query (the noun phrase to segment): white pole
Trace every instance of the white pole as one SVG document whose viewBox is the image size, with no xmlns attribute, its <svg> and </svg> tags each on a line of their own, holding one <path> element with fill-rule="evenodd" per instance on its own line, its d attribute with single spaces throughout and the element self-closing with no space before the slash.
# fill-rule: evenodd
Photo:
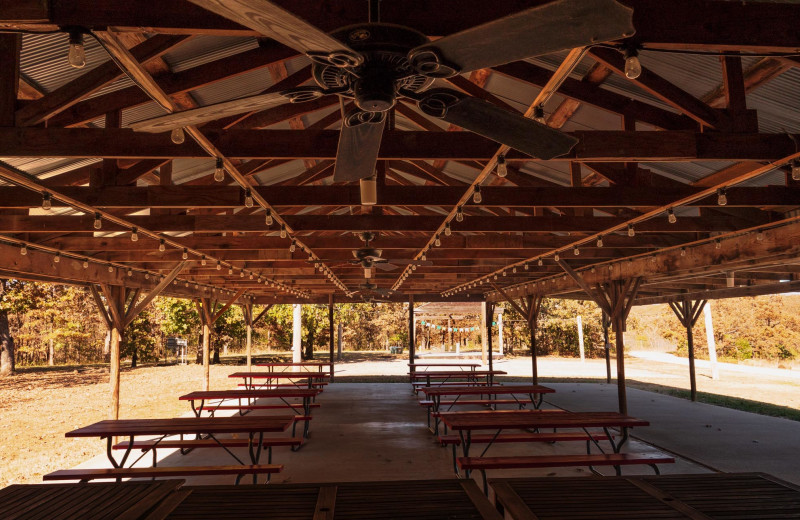
<svg viewBox="0 0 800 520">
<path fill-rule="evenodd" d="M 497 322 L 498 324 L 498 347 L 499 351 L 498 352 L 501 357 L 504 352 L 504 337 L 503 330 L 504 332 L 503 325 L 503 313 L 499 313 Z"/>
<path fill-rule="evenodd" d="M 486 317 L 487 311 L 486 302 L 481 302 L 481 329 L 482 351 L 482 364 L 485 365 L 488 363 L 488 354 L 487 331 L 487 326 Z"/>
<path fill-rule="evenodd" d="M 577 323 L 579 342 L 580 358 L 582 363 L 585 362 L 584 341 L 582 325 L 582 319 L 579 314 L 576 319 L 577 319 Z"/>
<path fill-rule="evenodd" d="M 717 380 L 719 379 L 719 374 L 718 370 L 714 334 L 711 310 L 711 301 L 708 301 L 704 307 L 704 314 L 706 333 L 709 353 L 709 357 L 712 373 L 712 379 Z"/>
<path fill-rule="evenodd" d="M 293 362 L 301 362 L 301 350 L 302 346 L 301 337 L 301 311 L 302 309 L 301 304 L 293 304 L 293 332 L 292 336 L 293 342 L 292 341 Z"/>
</svg>

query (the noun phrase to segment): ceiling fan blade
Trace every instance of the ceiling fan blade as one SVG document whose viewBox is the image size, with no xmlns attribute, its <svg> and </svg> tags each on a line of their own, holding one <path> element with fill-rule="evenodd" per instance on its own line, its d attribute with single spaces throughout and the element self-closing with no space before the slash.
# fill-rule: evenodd
<svg viewBox="0 0 800 520">
<path fill-rule="evenodd" d="M 283 103 L 309 101 L 320 97 L 324 94 L 320 87 L 299 87 L 289 90 L 246 97 L 170 114 L 137 122 L 129 125 L 134 131 L 154 133 L 163 132 L 178 128 L 199 124 L 229 116 L 262 109 Z"/>
<path fill-rule="evenodd" d="M 366 112 L 356 109 L 345 116 L 342 126 L 338 147 L 334 173 L 334 182 L 344 182 L 355 181 L 374 176 L 376 164 L 386 118 L 383 112 Z"/>
<path fill-rule="evenodd" d="M 536 158 L 547 160 L 566 154 L 577 144 L 578 140 L 569 135 L 524 117 L 520 114 L 503 109 L 481 99 L 465 96 L 456 91 L 448 89 L 433 89 L 424 93 L 418 104 L 423 112 L 513 148 Z"/>
<path fill-rule="evenodd" d="M 307 55 L 314 60 L 339 67 L 355 67 L 363 61 L 363 57 L 345 44 L 295 15 L 267 0 L 190 0 L 192 3 L 251 29 L 267 37 L 280 42 Z"/>
<path fill-rule="evenodd" d="M 375 263 L 374 266 L 376 268 L 383 271 L 393 271 L 399 268 L 398 266 L 392 263 L 388 262 L 383 262 L 379 263 Z"/>
<path fill-rule="evenodd" d="M 635 31 L 632 22 L 632 9 L 612 0 L 558 0 L 547 4 L 531 8 L 442 38 L 414 49 L 409 54 L 409 59 L 419 72 L 434 77 L 448 77 L 459 73 L 500 65 L 530 57 L 632 36 Z"/>
</svg>

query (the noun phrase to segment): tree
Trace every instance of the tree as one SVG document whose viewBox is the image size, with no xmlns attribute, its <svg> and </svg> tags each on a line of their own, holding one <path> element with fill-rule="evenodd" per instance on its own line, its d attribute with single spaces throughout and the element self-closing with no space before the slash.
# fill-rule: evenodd
<svg viewBox="0 0 800 520">
<path fill-rule="evenodd" d="M 10 331 L 8 317 L 8 310 L 4 302 L 5 299 L 6 279 L 0 279 L 0 377 L 12 376 L 15 372 L 15 363 L 14 340 Z"/>
</svg>

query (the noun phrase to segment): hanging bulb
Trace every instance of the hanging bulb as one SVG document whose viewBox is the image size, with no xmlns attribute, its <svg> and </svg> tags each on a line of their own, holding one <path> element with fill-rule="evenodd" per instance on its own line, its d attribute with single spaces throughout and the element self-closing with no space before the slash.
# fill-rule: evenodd
<svg viewBox="0 0 800 520">
<path fill-rule="evenodd" d="M 717 190 L 717 195 L 718 197 L 717 201 L 718 205 L 723 206 L 727 205 L 728 200 L 727 199 L 726 190 L 723 188 L 721 188 Z"/>
<path fill-rule="evenodd" d="M 602 234 L 597 238 L 597 246 L 598 248 L 602 248 L 604 246 Z"/>
<path fill-rule="evenodd" d="M 427 256 L 426 253 L 423 253 L 421 256 L 421 260 L 424 261 L 426 261 Z"/>
<path fill-rule="evenodd" d="M 252 280 L 254 279 L 254 275 L 251 271 L 249 274 L 249 279 Z"/>
<path fill-rule="evenodd" d="M 145 280 L 149 280 L 150 275 L 148 274 L 150 273 L 145 272 L 144 275 Z"/>
<path fill-rule="evenodd" d="M 758 230 L 756 234 L 756 240 L 759 241 L 763 241 L 764 236 L 762 231 L 760 230 Z"/>
<path fill-rule="evenodd" d="M 457 222 L 462 222 L 464 219 L 463 208 L 460 206 L 458 206 L 456 214 L 456 218 L 455 216 Z"/>
<path fill-rule="evenodd" d="M 446 236 L 451 236 L 452 233 L 450 224 L 448 221 L 445 225 L 445 227 L 444 232 Z"/>
<path fill-rule="evenodd" d="M 51 195 L 50 193 L 46 191 L 42 193 L 42 206 L 41 206 L 43 210 L 49 210 L 52 208 L 52 204 Z"/>
<path fill-rule="evenodd" d="M 22 244 L 20 248 L 20 255 L 22 256 L 26 256 L 28 252 L 27 246 L 24 244 Z"/>
<path fill-rule="evenodd" d="M 201 258 L 201 264 L 202 266 L 206 266 L 207 263 L 205 255 L 204 254 Z"/>
<path fill-rule="evenodd" d="M 513 267 L 512 272 L 512 274 L 516 274 L 517 272 L 517 267 L 515 267 L 517 266 Z"/>
<path fill-rule="evenodd" d="M 274 219 L 273 219 L 271 210 L 267 208 L 266 212 L 265 219 L 266 226 L 270 226 L 274 223 Z"/>
<path fill-rule="evenodd" d="M 530 264 L 526 263 L 524 265 L 524 270 L 528 271 L 529 269 L 529 265 Z"/>
<path fill-rule="evenodd" d="M 543 267 L 543 259 L 539 258 L 537 264 L 537 265 L 541 267 L 542 265 Z"/>
<path fill-rule="evenodd" d="M 221 262 L 219 261 L 217 261 L 216 266 L 216 270 L 221 270 L 222 266 L 221 267 Z"/>
<path fill-rule="evenodd" d="M 114 269 L 114 267 L 110 264 L 109 263 L 107 268 L 109 273 L 113 273 Z"/>
<path fill-rule="evenodd" d="M 507 274 L 505 270 L 502 272 L 502 276 L 505 277 L 507 276 Z"/>
<path fill-rule="evenodd" d="M 637 79 L 642 74 L 642 69 L 640 61 L 638 57 L 638 51 L 634 48 L 628 48 L 625 52 L 625 60 L 624 73 L 627 78 L 633 80 Z"/>
<path fill-rule="evenodd" d="M 281 227 L 280 236 L 281 238 L 285 238 L 287 237 L 287 233 L 285 224 L 284 223 Z"/>
<path fill-rule="evenodd" d="M 474 189 L 473 198 L 473 202 L 477 204 L 479 204 L 482 202 L 482 198 L 480 185 L 476 185 Z"/>
<path fill-rule="evenodd" d="M 441 246 L 441 241 L 439 235 L 436 235 L 434 243 L 435 246 L 437 247 Z"/>
<path fill-rule="evenodd" d="M 129 268 L 126 273 L 127 276 L 130 277 L 132 276 L 132 270 Z"/>
<path fill-rule="evenodd" d="M 685 257 L 686 255 L 686 249 L 685 247 L 681 247 L 680 251 L 680 255 L 681 257 Z"/>
<path fill-rule="evenodd" d="M 248 188 L 245 193 L 245 198 L 244 202 L 246 207 L 248 208 L 252 208 L 254 204 L 254 203 L 251 190 Z"/>
<path fill-rule="evenodd" d="M 292 240 L 291 245 L 290 243 L 289 251 L 293 253 L 296 249 L 296 245 L 295 240 Z"/>
<path fill-rule="evenodd" d="M 544 109 L 543 105 L 539 105 L 535 107 L 534 108 L 533 120 L 541 124 L 546 124 L 546 120 L 544 116 Z"/>
<path fill-rule="evenodd" d="M 716 239 L 715 242 L 715 249 L 721 249 L 721 243 L 720 239 Z"/>
<path fill-rule="evenodd" d="M 573 251 L 573 252 L 575 256 L 579 256 L 580 255 L 580 251 L 578 247 L 579 246 L 574 246 Z"/>
<path fill-rule="evenodd" d="M 93 225 L 94 229 L 99 230 L 102 228 L 102 222 L 100 213 L 96 213 L 95 212 Z"/>
<path fill-rule="evenodd" d="M 796 181 L 800 181 L 800 161 L 798 160 L 794 160 L 791 164 L 791 178 Z"/>
<path fill-rule="evenodd" d="M 187 248 L 184 248 L 182 254 L 182 258 L 183 260 L 187 260 L 188 258 L 188 252 Z"/>
<path fill-rule="evenodd" d="M 160 252 L 164 252 L 166 248 L 165 245 L 165 240 L 163 239 L 161 239 L 159 243 L 159 245 L 158 249 Z"/>
<path fill-rule="evenodd" d="M 60 254 L 60 252 L 56 252 L 54 257 L 53 260 L 54 263 L 59 263 L 61 259 Z"/>
<path fill-rule="evenodd" d="M 634 237 L 635 235 L 635 231 L 634 226 L 629 224 L 627 228 L 627 235 L 630 237 Z"/>
<path fill-rule="evenodd" d="M 555 253 L 554 258 L 554 259 L 557 263 L 560 259 L 559 253 Z"/>
<path fill-rule="evenodd" d="M 69 32 L 68 55 L 68 61 L 71 66 L 79 69 L 85 67 L 86 64 L 85 51 L 83 39 L 83 34 L 79 31 L 75 30 Z"/>
<path fill-rule="evenodd" d="M 244 278 L 245 274 L 245 272 L 243 268 L 240 272 L 240 278 Z"/>
<path fill-rule="evenodd" d="M 215 163 L 215 168 L 213 177 L 214 181 L 219 182 L 224 181 L 225 175 L 223 162 L 222 158 L 218 157 Z"/>
<path fill-rule="evenodd" d="M 496 168 L 497 176 L 504 179 L 507 175 L 507 169 L 506 160 L 504 155 L 500 155 L 497 160 L 497 164 Z"/>
<path fill-rule="evenodd" d="M 138 232 L 136 227 L 133 227 L 131 233 L 131 237 L 130 237 L 132 242 L 137 242 L 139 239 Z"/>
<path fill-rule="evenodd" d="M 83 270 L 84 269 L 88 269 L 89 265 L 89 264 L 88 260 L 84 260 L 82 263 Z"/>
<path fill-rule="evenodd" d="M 673 209 L 669 208 L 667 214 L 668 212 L 668 222 L 671 224 L 675 224 L 677 221 L 677 219 Z"/>
<path fill-rule="evenodd" d="M 185 140 L 185 133 L 183 129 L 179 127 L 172 130 L 170 135 L 171 141 L 175 144 L 183 144 Z"/>
</svg>

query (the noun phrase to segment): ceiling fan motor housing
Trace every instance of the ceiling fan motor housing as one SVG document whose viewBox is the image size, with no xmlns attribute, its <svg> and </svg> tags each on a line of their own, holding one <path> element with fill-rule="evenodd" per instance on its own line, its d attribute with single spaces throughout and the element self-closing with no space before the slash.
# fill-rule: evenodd
<svg viewBox="0 0 800 520">
<path fill-rule="evenodd" d="M 315 81 L 323 88 L 338 88 L 349 86 L 349 90 L 341 95 L 355 99 L 356 105 L 362 110 L 370 112 L 384 112 L 393 107 L 396 101 L 396 91 L 401 88 L 415 92 L 423 91 L 432 83 L 434 79 L 418 74 L 406 57 L 411 49 L 429 42 L 428 38 L 423 34 L 410 28 L 393 24 L 367 23 L 344 27 L 332 32 L 332 36 L 345 43 L 364 57 L 363 63 L 354 69 L 343 68 L 314 62 L 312 68 Z"/>
</svg>

